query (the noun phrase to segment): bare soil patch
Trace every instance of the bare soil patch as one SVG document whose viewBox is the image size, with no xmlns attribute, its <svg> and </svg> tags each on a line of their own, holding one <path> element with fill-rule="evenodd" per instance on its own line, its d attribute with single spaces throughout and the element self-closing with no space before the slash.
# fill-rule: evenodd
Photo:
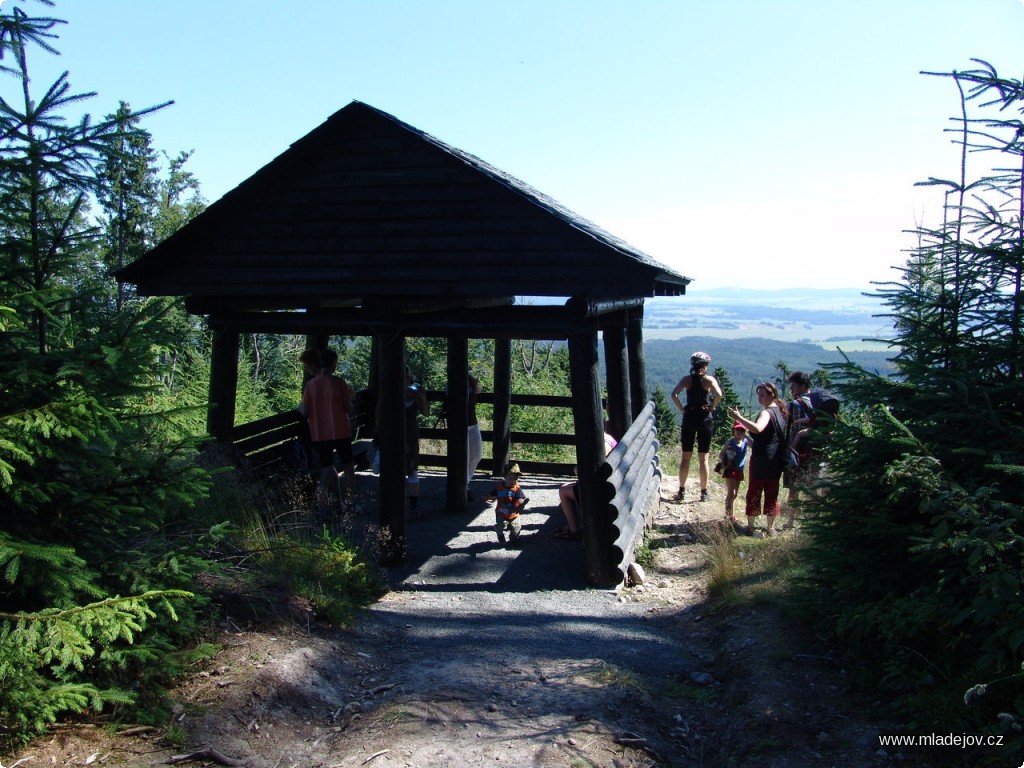
<svg viewBox="0 0 1024 768">
<path fill-rule="evenodd" d="M 672 503 L 676 481 L 666 477 L 651 544 L 654 559 L 644 584 L 612 592 L 583 586 L 582 546 L 551 535 L 563 521 L 557 509 L 557 478 L 524 478 L 531 499 L 519 547 L 499 546 L 491 529 L 493 513 L 480 503 L 463 519 L 439 510 L 443 478 L 424 483 L 427 521 L 412 524 L 408 562 L 386 574 L 392 591 L 344 631 L 296 622 L 267 627 L 242 627 L 225 617 L 219 657 L 176 689 L 176 716 L 163 729 L 148 729 L 82 724 L 62 727 L 2 760 L 2 765 L 199 765 L 240 764 L 258 768 L 293 766 L 552 766 L 628 768 L 757 765 L 768 768 L 826 765 L 886 766 L 898 757 L 879 750 L 877 736 L 894 730 L 874 718 L 879 706 L 853 693 L 840 661 L 819 640 L 774 608 L 715 610 L 706 602 L 705 539 L 722 517 L 722 495 L 714 486 L 710 502 Z"/>
</svg>

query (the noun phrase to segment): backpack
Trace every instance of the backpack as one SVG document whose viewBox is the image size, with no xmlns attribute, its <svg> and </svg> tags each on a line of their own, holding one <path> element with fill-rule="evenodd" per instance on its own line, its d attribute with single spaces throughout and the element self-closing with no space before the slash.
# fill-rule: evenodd
<svg viewBox="0 0 1024 768">
<path fill-rule="evenodd" d="M 832 416 L 833 418 L 837 417 L 840 407 L 840 401 L 836 395 L 830 390 L 823 388 L 814 388 L 801 398 L 808 402 L 814 415 L 822 413 Z"/>
</svg>

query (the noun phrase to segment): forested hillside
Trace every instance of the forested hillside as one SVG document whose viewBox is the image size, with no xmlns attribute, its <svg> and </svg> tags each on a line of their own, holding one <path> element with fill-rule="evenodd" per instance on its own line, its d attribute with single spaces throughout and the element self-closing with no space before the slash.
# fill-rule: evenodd
<svg viewBox="0 0 1024 768">
<path fill-rule="evenodd" d="M 680 378 L 689 371 L 689 356 L 696 350 L 704 350 L 712 356 L 712 368 L 722 367 L 726 370 L 741 402 L 753 402 L 753 390 L 758 381 L 778 375 L 777 362 L 781 361 L 791 370 L 804 370 L 809 372 L 822 368 L 824 363 L 843 362 L 843 355 L 837 350 L 828 351 L 815 344 L 777 341 L 763 338 L 732 339 L 704 336 L 695 336 L 671 340 L 647 340 L 644 345 L 648 382 L 651 392 L 659 385 L 666 393 L 670 393 Z M 888 358 L 893 354 L 886 352 L 858 351 L 848 353 L 849 358 L 869 371 L 885 375 L 892 373 L 894 369 Z"/>
</svg>

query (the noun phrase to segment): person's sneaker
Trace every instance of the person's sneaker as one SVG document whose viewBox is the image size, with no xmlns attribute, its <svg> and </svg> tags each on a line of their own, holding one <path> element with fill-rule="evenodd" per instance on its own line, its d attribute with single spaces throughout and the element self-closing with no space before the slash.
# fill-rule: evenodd
<svg viewBox="0 0 1024 768">
<path fill-rule="evenodd" d="M 676 502 L 680 502 L 684 501 L 685 493 L 684 489 L 680 488 L 673 499 Z"/>
<path fill-rule="evenodd" d="M 708 501 L 709 497 L 707 489 L 702 489 L 701 491 L 700 498 L 700 502 L 704 502 Z"/>
</svg>

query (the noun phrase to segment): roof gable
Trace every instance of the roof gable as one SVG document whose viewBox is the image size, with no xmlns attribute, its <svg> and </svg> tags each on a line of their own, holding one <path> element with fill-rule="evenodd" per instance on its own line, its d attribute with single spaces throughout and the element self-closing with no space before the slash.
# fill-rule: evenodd
<svg viewBox="0 0 1024 768">
<path fill-rule="evenodd" d="M 246 301 L 266 308 L 343 306 L 383 300 L 396 302 L 444 299 L 452 303 L 521 295 L 614 298 L 683 294 L 689 279 L 669 269 L 508 174 L 366 104 L 353 101 L 218 201 L 176 234 L 118 273 L 119 280 L 134 284 L 143 295 L 188 295 L 209 301 Z"/>
</svg>

